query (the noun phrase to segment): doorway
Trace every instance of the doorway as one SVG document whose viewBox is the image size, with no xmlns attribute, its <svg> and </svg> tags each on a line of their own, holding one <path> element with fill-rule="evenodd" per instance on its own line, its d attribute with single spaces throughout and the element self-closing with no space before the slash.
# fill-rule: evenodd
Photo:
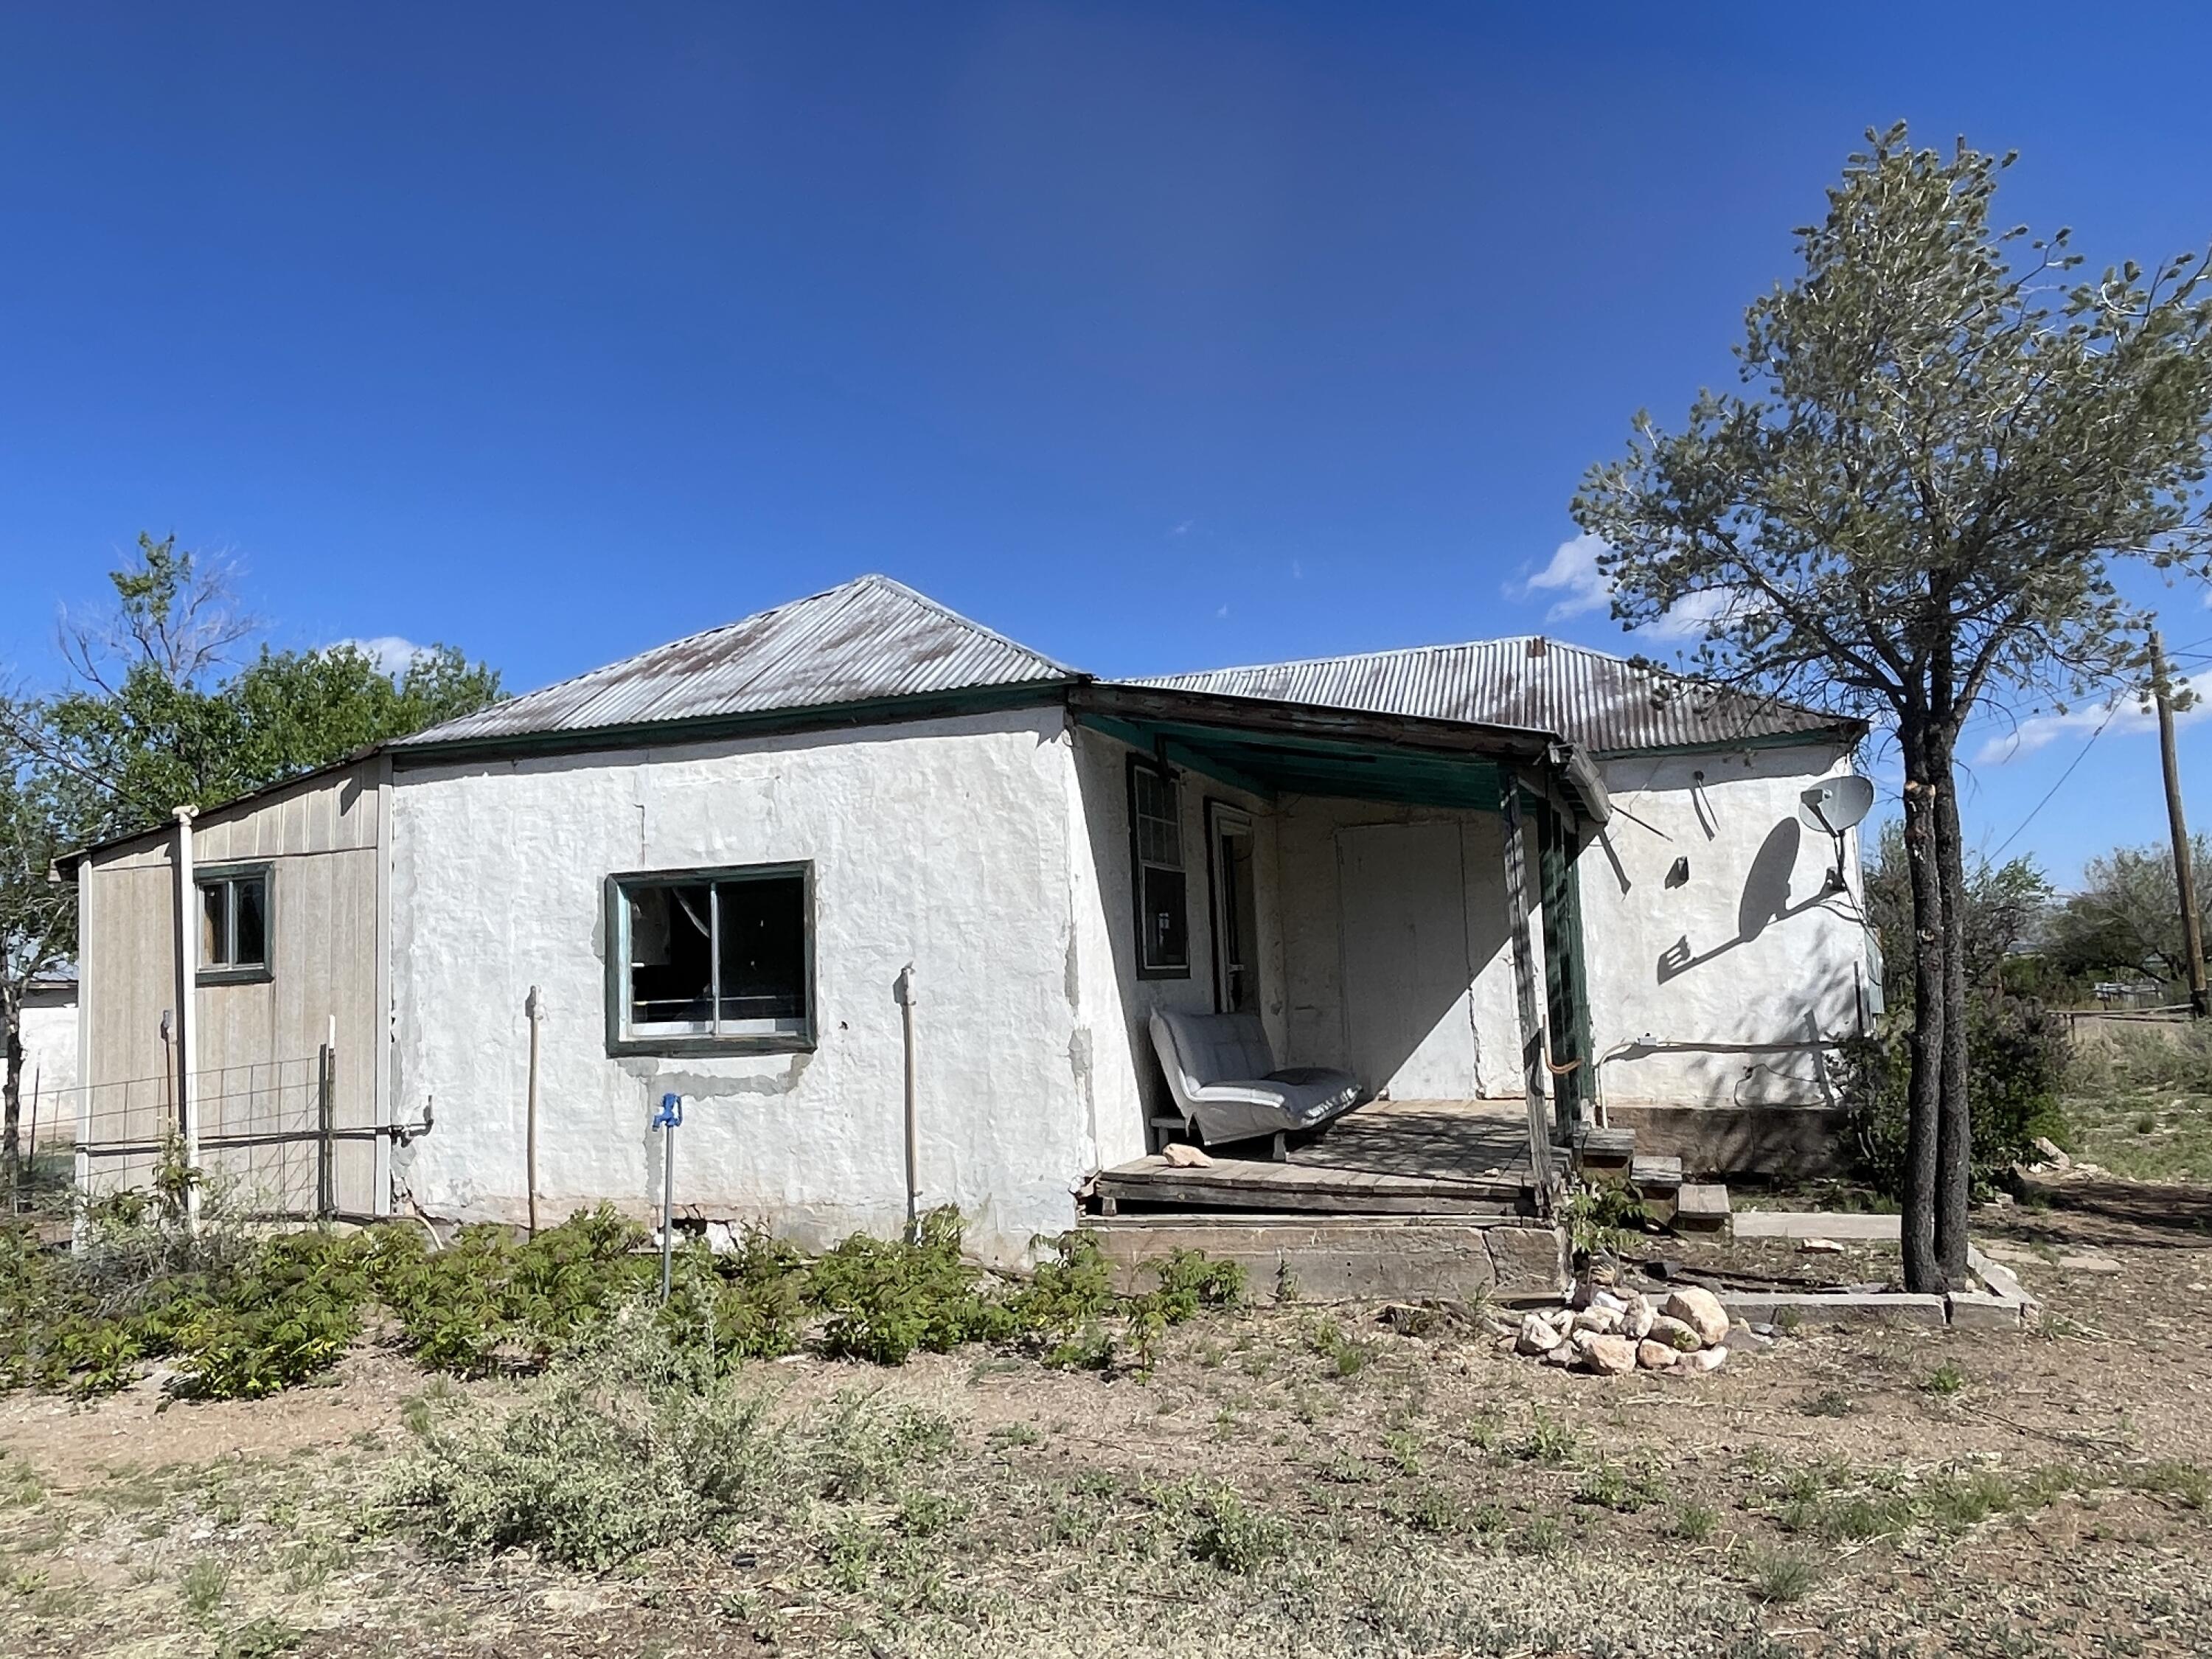
<svg viewBox="0 0 2212 1659">
<path fill-rule="evenodd" d="M 1343 1006 L 1346 1045 L 1352 1068 L 1368 1085 L 1395 1100 L 1463 1100 L 1480 1097 L 1480 1071 L 1472 989 L 1474 973 L 1468 929 L 1466 884 L 1460 828 L 1451 822 L 1342 826 L 1336 832 L 1341 922 Z"/>
<path fill-rule="evenodd" d="M 1219 801 L 1206 802 L 1209 874 L 1211 890 L 1216 1007 L 1219 1012 L 1256 1013 L 1261 1010 L 1254 822 L 1249 814 Z"/>
</svg>

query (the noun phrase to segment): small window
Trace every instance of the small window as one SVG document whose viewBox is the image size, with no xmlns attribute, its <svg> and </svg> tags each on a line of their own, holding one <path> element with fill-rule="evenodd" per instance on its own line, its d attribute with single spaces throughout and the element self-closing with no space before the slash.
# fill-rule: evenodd
<svg viewBox="0 0 2212 1659">
<path fill-rule="evenodd" d="M 812 1036 L 810 873 L 805 866 L 773 866 L 730 870 L 655 873 L 614 878 L 610 886 L 610 1048 L 617 1053 L 714 1050 L 729 1053 L 811 1048 Z"/>
<path fill-rule="evenodd" d="M 1182 810 L 1179 782 L 1170 774 L 1133 757 L 1129 775 L 1139 974 L 1157 977 L 1187 977 L 1189 970 L 1187 915 L 1187 885 L 1182 849 Z"/>
<path fill-rule="evenodd" d="M 200 903 L 200 942 L 198 978 L 204 983 L 269 977 L 268 948 L 270 872 L 266 865 L 250 867 L 210 870 L 196 878 Z"/>
</svg>

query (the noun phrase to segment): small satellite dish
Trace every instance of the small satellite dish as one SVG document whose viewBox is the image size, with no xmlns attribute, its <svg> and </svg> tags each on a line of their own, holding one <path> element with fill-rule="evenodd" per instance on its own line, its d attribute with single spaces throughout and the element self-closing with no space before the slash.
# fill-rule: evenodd
<svg viewBox="0 0 2212 1659">
<path fill-rule="evenodd" d="M 1799 816 L 1806 824 L 1836 837 L 1863 822 L 1875 804 L 1875 792 L 1872 781 L 1862 775 L 1848 775 L 1819 783 L 1802 792 Z"/>
</svg>

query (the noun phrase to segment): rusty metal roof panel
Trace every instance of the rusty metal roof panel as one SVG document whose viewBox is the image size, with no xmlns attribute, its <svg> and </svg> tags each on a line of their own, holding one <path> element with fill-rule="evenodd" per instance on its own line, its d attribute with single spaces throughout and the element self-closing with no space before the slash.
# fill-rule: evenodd
<svg viewBox="0 0 2212 1659">
<path fill-rule="evenodd" d="M 977 689 L 1060 683 L 1080 678 L 1077 672 L 995 633 L 884 576 L 869 576 L 648 651 L 402 739 L 396 748 L 601 730 L 867 702 Z"/>
<path fill-rule="evenodd" d="M 1147 678 L 1131 684 L 1317 705 L 1370 713 L 1527 727 L 1553 732 L 1585 749 L 1601 752 L 1710 746 L 1856 731 L 1850 719 L 1679 676 L 1612 654 L 1538 635 Z"/>
</svg>

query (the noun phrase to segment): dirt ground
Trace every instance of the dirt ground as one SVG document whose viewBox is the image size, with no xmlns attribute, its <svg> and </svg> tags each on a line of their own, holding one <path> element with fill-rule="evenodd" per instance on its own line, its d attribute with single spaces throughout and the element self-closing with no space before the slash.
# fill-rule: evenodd
<svg viewBox="0 0 2212 1659">
<path fill-rule="evenodd" d="M 458 1564 L 428 1558 L 381 1505 L 385 1471 L 423 1411 L 498 1411 L 520 1384 L 434 1384 L 396 1356 L 365 1346 L 327 1384 L 257 1403 L 163 1406 L 155 1382 L 90 1407 L 18 1395 L 0 1403 L 0 1654 L 50 1656 L 502 1656 L 1317 1654 L 2182 1655 L 2212 1648 L 2212 1191 L 2094 1178 L 2047 1182 L 2021 1206 L 1978 1212 L 1977 1237 L 2009 1251 L 2045 1316 L 2030 1334 L 1806 1328 L 1708 1377 L 1596 1379 L 1539 1367 L 1463 1324 L 1400 1336 L 1367 1308 L 1289 1308 L 1204 1318 L 1177 1330 L 1150 1376 L 1057 1372 L 974 1349 L 884 1370 L 808 1358 L 757 1368 L 790 1411 L 859 1390 L 945 1418 L 951 1449 L 901 1474 L 898 1492 L 718 1551 L 678 1547 L 601 1576 L 556 1569 L 520 1553 Z"/>
</svg>

